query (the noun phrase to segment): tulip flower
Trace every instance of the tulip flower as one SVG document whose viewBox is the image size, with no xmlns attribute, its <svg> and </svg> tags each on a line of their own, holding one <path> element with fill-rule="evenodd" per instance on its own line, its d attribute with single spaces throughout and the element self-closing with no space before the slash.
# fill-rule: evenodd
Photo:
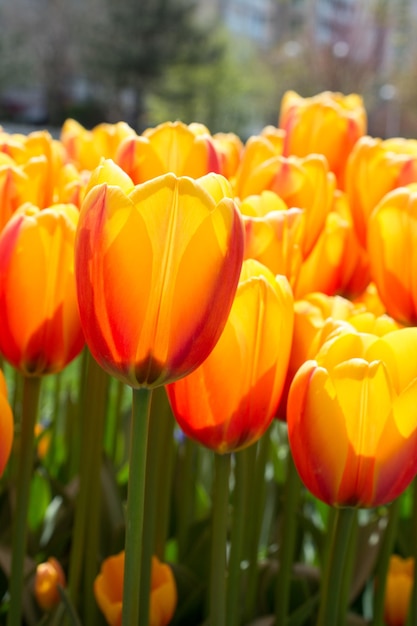
<svg viewBox="0 0 417 626">
<path fill-rule="evenodd" d="M 386 626 L 406 626 L 409 609 L 411 593 L 414 582 L 414 559 L 410 558 L 404 559 L 396 555 L 391 555 L 386 583 L 384 606 L 384 619 Z"/>
<path fill-rule="evenodd" d="M 355 298 L 352 300 L 356 304 L 362 304 L 365 306 L 366 310 L 371 312 L 377 316 L 380 316 L 386 313 L 386 308 L 381 299 L 377 289 L 375 283 L 371 281 L 367 286 L 366 289 Z"/>
<path fill-rule="evenodd" d="M 305 222 L 304 211 L 296 208 L 287 209 L 286 204 L 273 192 L 265 191 L 261 194 L 247 197 L 240 204 L 240 210 L 242 214 L 245 228 L 245 259 L 255 259 L 265 265 L 275 274 L 282 274 L 287 277 L 292 287 L 296 284 L 303 259 L 302 250 Z"/>
<path fill-rule="evenodd" d="M 0 440 L 0 476 L 2 475 L 8 461 L 12 448 L 14 425 L 12 411 L 8 401 L 7 392 L 7 386 L 3 372 L 0 369 L 0 431 L 1 435 Z"/>
<path fill-rule="evenodd" d="M 394 500 L 410 483 L 417 472 L 417 368 L 415 357 L 417 346 L 417 328 L 402 328 L 379 337 L 366 333 L 345 332 L 324 343 L 314 360 L 306 361 L 296 373 L 289 391 L 287 413 L 288 434 L 294 461 L 303 482 L 314 495 L 329 505 L 371 507 L 382 505 Z"/>
<path fill-rule="evenodd" d="M 315 357 L 320 348 L 329 337 L 337 333 L 342 332 L 349 328 L 347 320 L 354 314 L 355 308 L 364 311 L 364 305 L 357 307 L 350 301 L 340 296 L 330 296 L 316 291 L 294 302 L 294 324 L 293 337 L 287 374 L 283 393 L 277 414 L 277 418 L 285 421 L 287 412 L 287 401 L 289 389 L 295 374 L 304 362 Z"/>
<path fill-rule="evenodd" d="M 26 185 L 24 197 L 21 201 L 21 205 L 25 201 L 31 202 L 43 209 L 58 201 L 54 194 L 55 182 L 61 169 L 64 165 L 66 157 L 64 149 L 61 143 L 53 138 L 47 131 L 37 131 L 24 135 L 9 135 L 7 139 L 3 138 L 3 143 L 0 136 L 0 151 L 11 157 L 14 165 L 30 179 Z"/>
<path fill-rule="evenodd" d="M 358 140 L 349 157 L 346 168 L 346 183 L 345 187 L 352 213 L 354 225 L 360 244 L 366 248 L 367 230 L 368 220 L 374 208 L 386 194 L 394 189 L 417 181 L 417 140 L 399 138 L 383 140 L 364 136 Z"/>
<path fill-rule="evenodd" d="M 235 133 L 216 133 L 213 137 L 214 145 L 215 143 L 217 153 L 220 155 L 221 166 L 220 173 L 226 177 L 229 181 L 233 179 L 239 166 L 244 146 L 240 138 Z"/>
<path fill-rule="evenodd" d="M 170 173 L 135 187 L 126 174 L 112 162 L 105 162 L 93 175 L 80 215 L 76 244 L 76 273 L 80 314 L 88 346 L 98 363 L 107 371 L 133 387 L 152 387 L 168 383 L 190 372 L 206 358 L 218 340 L 227 318 L 238 282 L 243 255 L 243 228 L 239 212 L 231 197 L 230 184 L 222 177 L 214 174 L 195 180 Z"/>
<path fill-rule="evenodd" d="M 219 453 L 231 452 L 248 446 L 261 437 L 271 423 L 281 396 L 289 359 L 293 325 L 293 302 L 292 293 L 287 279 L 282 276 L 275 277 L 266 267 L 253 260 L 248 260 L 243 263 L 241 276 L 235 299 L 225 328 L 215 348 L 201 366 L 188 376 L 168 386 L 167 391 L 174 415 L 180 426 L 187 435 Z"/>
<path fill-rule="evenodd" d="M 294 294 L 297 299 L 304 297 L 308 293 L 320 291 L 329 295 L 338 293 L 351 297 L 363 292 L 370 280 L 369 263 L 366 251 L 359 244 L 353 225 L 347 201 L 346 195 L 337 190 L 334 197 L 334 204 L 331 211 L 327 214 L 324 226 L 312 250 L 302 263 L 294 290 Z"/>
<path fill-rule="evenodd" d="M 97 603 L 109 626 L 120 626 L 122 614 L 123 594 L 123 584 L 125 553 L 121 552 L 117 555 L 109 557 L 103 561 L 100 572 L 94 583 L 94 593 Z M 165 626 L 169 624 L 174 614 L 177 602 L 177 593 L 174 575 L 170 566 L 161 562 L 154 556 L 152 562 L 150 609 L 150 626 Z"/>
<path fill-rule="evenodd" d="M 271 126 L 266 126 L 259 135 L 254 135 L 249 138 L 243 147 L 239 165 L 237 169 L 234 184 L 235 192 L 237 196 L 242 197 L 242 190 L 244 183 L 252 173 L 257 168 L 263 163 L 274 157 L 283 155 L 283 149 L 285 134 L 283 130 L 275 128 Z"/>
<path fill-rule="evenodd" d="M 80 170 L 86 170 L 91 171 L 97 167 L 103 158 L 109 158 L 114 159 L 117 150 L 121 142 L 126 138 L 136 136 L 136 132 L 125 122 L 119 122 L 114 124 L 102 123 L 96 126 L 90 131 L 73 119 L 69 118 L 64 123 L 61 130 L 60 139 L 71 162 Z"/>
<path fill-rule="evenodd" d="M 34 592 L 37 603 L 44 611 L 49 611 L 55 607 L 60 603 L 61 597 L 59 591 L 59 587 L 65 587 L 66 583 L 66 577 L 59 561 L 53 557 L 49 557 L 47 561 L 39 564 L 36 569 L 34 585 Z"/>
<path fill-rule="evenodd" d="M 55 205 L 41 211 L 37 207 L 27 204 L 19 209 L 9 221 L 0 236 L 0 352 L 11 364 L 26 376 L 38 376 L 59 371 L 78 355 L 84 344 L 84 340 L 79 317 L 74 272 L 74 245 L 78 211 L 74 205 Z"/>
<path fill-rule="evenodd" d="M 214 140 L 208 132 L 202 133 L 200 127 L 194 129 L 180 122 L 167 122 L 154 128 L 146 130 L 141 136 L 128 138 L 122 142 L 115 156 L 115 161 L 131 178 L 136 185 L 161 175 L 171 172 L 179 176 L 188 176 L 192 178 L 199 178 L 211 172 L 221 173 L 221 156 L 217 152 Z"/>
<path fill-rule="evenodd" d="M 368 226 L 368 251 L 372 278 L 377 288 L 379 295 L 389 314 L 403 324 L 417 324 L 417 260 L 414 254 L 414 250 L 417 244 L 417 183 L 391 191 L 385 196 L 370 215 Z"/>
<path fill-rule="evenodd" d="M 17 209 L 22 204 L 28 200 L 28 190 L 30 186 L 30 182 L 28 177 L 14 162 L 12 158 L 5 154 L 0 154 L 0 232 Z"/>
<path fill-rule="evenodd" d="M 304 98 L 293 91 L 287 91 L 282 98 L 279 123 L 280 128 L 285 129 L 284 156 L 293 155 L 303 157 L 313 153 L 323 154 L 328 161 L 330 170 L 335 174 L 340 188 L 344 188 L 344 173 L 347 160 L 350 153 L 357 140 L 366 133 L 367 119 L 362 97 L 356 94 L 344 95 L 340 93 L 326 91 L 309 98 Z"/>
<path fill-rule="evenodd" d="M 236 193 L 242 200 L 249 196 L 259 194 L 266 190 L 272 191 L 279 195 L 288 207 L 296 207 L 305 210 L 305 236 L 303 240 L 303 257 L 307 256 L 311 251 L 325 223 L 326 217 L 333 204 L 335 188 L 335 179 L 333 174 L 329 172 L 327 163 L 324 156 L 319 155 L 311 155 L 304 158 L 275 156 L 259 163 L 254 163 L 253 169 L 240 170 L 236 179 Z"/>
</svg>

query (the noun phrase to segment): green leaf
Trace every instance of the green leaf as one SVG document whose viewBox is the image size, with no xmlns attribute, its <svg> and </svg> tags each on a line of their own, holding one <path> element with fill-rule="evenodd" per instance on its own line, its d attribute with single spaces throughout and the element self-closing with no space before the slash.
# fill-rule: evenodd
<svg viewBox="0 0 417 626">
<path fill-rule="evenodd" d="M 49 481 L 43 472 L 40 471 L 36 471 L 33 476 L 30 491 L 30 497 L 28 518 L 29 528 L 33 531 L 37 530 L 42 525 L 46 511 L 51 500 L 51 490 Z"/>
</svg>

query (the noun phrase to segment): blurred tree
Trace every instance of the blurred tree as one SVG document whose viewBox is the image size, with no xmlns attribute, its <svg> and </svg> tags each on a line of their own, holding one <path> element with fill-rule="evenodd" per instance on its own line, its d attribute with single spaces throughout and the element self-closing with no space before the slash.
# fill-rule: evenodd
<svg viewBox="0 0 417 626">
<path fill-rule="evenodd" d="M 203 24 L 198 21 L 196 14 L 197 5 L 196 0 L 120 0 L 116 3 L 112 0 L 102 0 L 103 10 L 101 24 L 89 33 L 87 56 L 87 66 L 90 78 L 97 82 L 111 86 L 115 97 L 113 116 L 117 118 L 123 117 L 134 127 L 141 131 L 147 124 L 146 113 L 146 97 L 156 86 L 165 75 L 168 69 L 180 65 L 191 68 L 206 67 L 218 63 L 225 51 L 220 40 L 214 36 L 215 24 Z M 184 88 L 186 92 L 188 86 L 184 83 Z"/>
<path fill-rule="evenodd" d="M 76 69 L 78 50 L 76 32 L 81 19 L 82 5 L 78 2 L 66 2 L 66 0 L 39 0 L 35 3 L 30 0 L 4 0 L 4 13 L 8 23 L 4 31 L 8 34 L 7 46 L 8 56 L 13 58 L 14 68 L 20 62 L 19 77 L 15 76 L 9 77 L 11 87 L 18 82 L 25 84 L 30 91 L 27 98 L 32 98 L 35 90 L 42 90 L 45 110 L 44 116 L 51 125 L 59 125 L 65 116 L 65 108 L 70 97 L 69 93 Z"/>
<path fill-rule="evenodd" d="M 179 62 L 169 67 L 161 80 L 156 83 L 148 100 L 149 108 L 149 124 L 154 125 L 168 119 L 179 119 L 187 123 L 198 121 L 206 125 L 212 133 L 219 132 L 233 132 L 245 139 L 250 135 L 261 130 L 264 120 L 269 116 L 268 104 L 271 98 L 273 81 L 268 67 L 260 56 L 256 48 L 220 29 L 216 35 L 223 53 L 214 63 L 201 65 Z"/>
</svg>

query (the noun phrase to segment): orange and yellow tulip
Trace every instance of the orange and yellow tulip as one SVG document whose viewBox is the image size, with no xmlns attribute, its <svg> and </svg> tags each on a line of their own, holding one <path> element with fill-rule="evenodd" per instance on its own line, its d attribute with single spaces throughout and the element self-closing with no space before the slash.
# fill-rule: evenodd
<svg viewBox="0 0 417 626">
<path fill-rule="evenodd" d="M 303 259 L 302 252 L 305 223 L 304 210 L 296 208 L 288 209 L 282 199 L 273 192 L 265 191 L 258 195 L 245 198 L 240 204 L 240 210 L 242 214 L 245 228 L 245 259 L 255 259 L 265 265 L 275 274 L 282 274 L 286 276 L 293 287 L 296 283 Z"/>
<path fill-rule="evenodd" d="M 109 626 L 120 626 L 122 618 L 124 566 L 125 552 L 106 558 L 102 564 L 100 572 L 94 583 L 94 593 L 97 603 Z M 172 619 L 177 605 L 177 592 L 175 579 L 171 568 L 168 564 L 162 563 L 154 556 L 152 560 L 151 581 L 150 614 L 149 626 L 167 626 Z"/>
<path fill-rule="evenodd" d="M 217 133 L 213 135 L 213 140 L 216 147 L 216 150 L 220 157 L 221 165 L 220 173 L 225 176 L 229 181 L 233 180 L 240 163 L 243 150 L 243 144 L 240 138 L 235 133 Z"/>
<path fill-rule="evenodd" d="M 319 291 L 331 295 L 338 293 L 351 297 L 355 296 L 364 291 L 370 279 L 369 264 L 366 251 L 360 245 L 355 232 L 345 194 L 337 190 L 334 197 L 334 204 L 331 211 L 327 214 L 324 226 L 312 250 L 301 266 L 294 291 L 296 299 L 304 297 L 308 293 Z"/>
<path fill-rule="evenodd" d="M 126 174 L 111 161 L 107 161 L 93 173 L 80 215 L 76 244 L 76 272 L 80 313 L 87 343 L 94 357 L 104 369 L 133 387 L 152 387 L 167 383 L 187 374 L 199 365 L 209 354 L 218 340 L 230 310 L 239 278 L 243 256 L 244 236 L 241 216 L 231 196 L 230 186 L 225 178 L 214 174 L 195 180 L 170 173 L 136 186 Z"/>
<path fill-rule="evenodd" d="M 239 198 L 244 199 L 249 196 L 260 194 L 266 190 L 274 191 L 289 208 L 296 207 L 305 210 L 305 235 L 303 239 L 303 257 L 307 256 L 311 251 L 325 223 L 326 217 L 334 202 L 335 182 L 334 175 L 329 171 L 326 159 L 320 155 L 311 155 L 305 158 L 276 156 L 256 164 L 243 175 L 243 170 L 239 171 L 236 180 L 236 191 Z"/>
<path fill-rule="evenodd" d="M 346 168 L 346 183 L 345 187 L 351 209 L 354 226 L 360 243 L 364 247 L 366 247 L 368 221 L 374 208 L 386 194 L 394 189 L 417 181 L 417 140 L 398 138 L 385 140 L 364 136 L 358 140 L 349 157 Z"/>
<path fill-rule="evenodd" d="M 288 281 L 283 275 L 275 277 L 266 267 L 254 260 L 248 260 L 243 263 L 241 276 L 235 299 L 226 326 L 215 348 L 201 366 L 188 376 L 168 386 L 168 395 L 175 417 L 185 434 L 219 453 L 231 452 L 249 446 L 261 437 L 272 421 L 280 399 L 286 374 L 291 345 L 293 322 L 293 297 Z"/>
<path fill-rule="evenodd" d="M 92 130 L 88 130 L 75 120 L 69 117 L 64 123 L 61 130 L 60 139 L 65 149 L 68 158 L 80 171 L 85 170 L 91 171 L 97 167 L 103 158 L 109 158 L 114 159 L 118 148 L 121 142 L 128 137 L 135 137 L 136 133 L 126 122 L 119 122 L 114 124 L 102 123 L 96 126 Z"/>
<path fill-rule="evenodd" d="M 250 177 L 253 172 L 265 162 L 274 157 L 283 155 L 283 151 L 285 132 L 272 126 L 267 126 L 262 130 L 260 134 L 249 137 L 243 148 L 239 165 L 236 171 L 234 185 L 236 196 L 243 197 L 242 192 L 246 180 Z M 250 193 L 245 195 L 251 195 Z"/>
<path fill-rule="evenodd" d="M 386 626 L 406 626 L 408 615 L 412 590 L 414 582 L 414 558 L 402 558 L 396 555 L 391 555 L 386 583 L 384 605 L 384 619 Z"/>
<path fill-rule="evenodd" d="M 79 317 L 74 272 L 74 245 L 76 228 L 79 212 L 74 205 L 55 205 L 41 211 L 29 203 L 21 207 L 9 221 L 0 236 L 0 352 L 10 363 L 24 374 L 36 376 L 59 371 L 78 355 L 85 343 Z"/>
<path fill-rule="evenodd" d="M 188 176 L 192 178 L 199 178 L 211 172 L 220 174 L 222 170 L 221 155 L 217 152 L 215 143 L 209 132 L 201 132 L 201 125 L 188 126 L 180 121 L 175 122 L 167 122 L 147 130 L 140 136 L 128 138 L 121 143 L 114 160 L 130 177 L 134 183 L 138 184 L 167 173 L 173 173 L 177 176 Z"/>
<path fill-rule="evenodd" d="M 323 154 L 328 161 L 330 170 L 336 175 L 339 188 L 344 189 L 344 175 L 346 163 L 350 153 L 357 140 L 365 134 L 367 126 L 367 119 L 362 96 L 355 94 L 344 95 L 340 93 L 326 91 L 311 97 L 305 98 L 293 91 L 287 91 L 282 98 L 279 120 L 279 127 L 285 130 L 284 156 L 293 155 L 303 157 L 314 153 Z"/>
<path fill-rule="evenodd" d="M 1 476 L 7 464 L 11 452 L 13 440 L 14 424 L 12 411 L 8 401 L 7 390 L 7 386 L 3 372 L 0 369 L 0 451 L 0 476 Z"/>
<path fill-rule="evenodd" d="M 403 324 L 417 324 L 417 259 L 414 252 L 417 245 L 417 184 L 412 184 L 392 191 L 385 196 L 371 214 L 368 225 L 368 250 L 372 278 L 377 288 L 379 295 L 389 314 Z"/>
<path fill-rule="evenodd" d="M 304 483 L 315 496 L 330 505 L 368 507 L 383 505 L 397 498 L 417 474 L 417 365 L 415 359 L 417 347 L 417 328 L 401 328 L 381 336 L 354 332 L 343 332 L 324 344 L 314 359 L 304 363 L 296 373 L 289 391 L 287 410 L 288 436 L 295 464 Z"/>
<path fill-rule="evenodd" d="M 34 595 L 39 606 L 45 611 L 49 611 L 58 605 L 61 599 L 59 591 L 59 587 L 65 587 L 66 583 L 66 578 L 61 565 L 57 559 L 51 557 L 46 561 L 39 564 L 36 569 L 34 585 Z"/>
</svg>

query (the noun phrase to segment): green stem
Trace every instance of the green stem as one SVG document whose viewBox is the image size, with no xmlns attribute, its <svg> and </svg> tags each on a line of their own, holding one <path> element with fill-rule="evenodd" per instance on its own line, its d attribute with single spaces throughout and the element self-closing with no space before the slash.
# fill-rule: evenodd
<svg viewBox="0 0 417 626">
<path fill-rule="evenodd" d="M 356 510 L 352 508 L 339 508 L 336 512 L 334 523 L 330 540 L 330 548 L 324 573 L 322 580 L 319 613 L 317 626 L 334 626 L 340 623 L 345 624 L 345 615 L 339 622 L 340 616 L 340 602 L 343 595 L 343 578 L 347 555 L 349 547 L 349 539 L 356 514 Z"/>
<path fill-rule="evenodd" d="M 297 531 L 297 515 L 302 483 L 296 470 L 291 452 L 289 450 L 288 455 L 287 472 L 283 513 L 283 521 L 279 549 L 279 568 L 277 578 L 277 583 L 275 596 L 276 600 L 275 614 L 276 620 L 276 624 L 285 625 L 288 618 L 291 578 Z"/>
<path fill-rule="evenodd" d="M 93 624 L 97 622 L 98 608 L 92 593 L 95 578 L 98 572 L 99 555 L 101 504 L 101 472 L 103 456 L 103 445 L 106 408 L 110 378 L 106 372 L 91 358 L 89 365 L 88 379 L 89 383 L 88 404 L 88 412 L 83 426 L 85 430 L 85 443 L 89 444 L 87 451 L 84 447 L 81 453 L 89 458 L 88 473 L 89 495 L 87 516 L 85 522 L 85 536 L 86 540 L 84 560 L 83 587 L 84 610 L 83 615 L 85 624 Z"/>
<path fill-rule="evenodd" d="M 161 426 L 165 416 L 160 415 L 166 408 L 166 394 L 164 386 L 154 389 L 152 396 L 152 401 L 150 407 L 150 416 L 147 449 L 146 478 L 144 510 L 147 512 L 143 522 L 143 535 L 144 539 L 142 547 L 141 574 L 141 580 L 145 579 L 151 566 L 152 557 L 155 552 L 155 543 L 158 501 L 159 499 L 158 485 L 160 481 L 160 474 L 164 474 L 165 466 L 165 460 L 162 456 L 161 448 L 163 441 Z"/>
<path fill-rule="evenodd" d="M 249 563 L 248 578 L 248 584 L 246 598 L 246 619 L 254 619 L 256 610 L 256 599 L 259 569 L 258 568 L 258 555 L 265 500 L 266 486 L 265 471 L 269 453 L 270 441 L 269 430 L 259 441 L 247 450 L 248 454 L 253 454 L 252 447 L 256 455 L 255 462 L 255 466 L 251 468 L 251 481 L 249 494 L 247 518 L 251 519 L 250 531 L 248 539 L 249 545 L 249 552 L 248 559 Z"/>
<path fill-rule="evenodd" d="M 158 475 L 156 491 L 157 495 L 157 511 L 155 527 L 155 554 L 162 560 L 164 557 L 166 540 L 168 534 L 173 477 L 174 439 L 173 434 L 175 423 L 166 393 L 165 388 L 155 389 L 158 402 L 157 405 L 159 409 L 158 421 L 159 429 L 158 450 L 159 448 Z"/>
<path fill-rule="evenodd" d="M 150 584 L 151 564 L 143 563 L 143 546 L 147 539 L 143 534 L 147 454 L 151 396 L 151 390 L 145 388 L 133 389 L 129 474 L 125 550 L 125 559 L 123 597 L 122 626 L 131 626 L 135 624 L 147 625 L 148 621 L 150 594 Z"/>
<path fill-rule="evenodd" d="M 346 624 L 346 613 L 351 600 L 353 572 L 357 553 L 358 527 L 358 520 L 357 515 L 355 515 L 350 529 L 350 533 L 344 538 L 347 545 L 345 562 L 342 576 L 340 597 L 339 604 L 339 618 L 338 623 L 342 624 Z"/>
<path fill-rule="evenodd" d="M 413 495 L 413 502 L 411 526 L 412 531 L 411 534 L 411 555 L 415 560 L 416 565 L 417 563 L 417 479 L 415 477 L 412 485 Z M 414 576 L 414 582 L 411 593 L 407 626 L 414 626 L 417 622 L 417 576 Z"/>
<path fill-rule="evenodd" d="M 85 588 L 91 590 L 96 571 L 98 559 L 98 549 L 100 505 L 100 478 L 101 458 L 103 442 L 103 428 L 105 412 L 106 387 L 109 377 L 88 352 L 86 356 L 85 377 L 83 384 L 84 391 L 88 389 L 88 393 L 81 393 L 80 402 L 81 447 L 79 469 L 79 489 L 76 503 L 74 528 L 69 567 L 69 594 L 72 602 L 77 608 L 80 602 L 81 580 L 85 581 Z M 89 604 L 86 598 L 91 596 L 90 591 L 84 598 L 84 604 Z"/>
<path fill-rule="evenodd" d="M 229 476 L 230 468 L 230 454 L 215 454 L 215 469 L 213 490 L 212 525 L 211 565 L 210 574 L 210 591 L 209 604 L 210 624 L 218 626 L 226 626 L 226 576 L 227 566 L 226 551 L 228 524 Z"/>
<path fill-rule="evenodd" d="M 231 543 L 229 565 L 229 572 L 227 594 L 227 622 L 228 626 L 238 626 L 242 610 L 240 594 L 241 564 L 243 560 L 243 550 L 244 532 L 246 521 L 246 517 L 248 493 L 248 469 L 247 456 L 243 451 L 239 451 L 234 455 L 235 463 L 235 481 L 233 511 L 232 527 L 231 532 Z"/>
<path fill-rule="evenodd" d="M 373 605 L 373 626 L 384 626 L 384 605 L 386 580 L 391 554 L 392 554 L 397 530 L 399 516 L 400 502 L 400 498 L 397 498 L 390 506 L 388 514 L 388 523 L 383 538 L 382 548 L 381 548 L 378 559 L 378 564 L 376 572 L 376 581 Z"/>
<path fill-rule="evenodd" d="M 193 466 L 195 459 L 195 455 L 197 451 L 195 442 L 192 439 L 186 438 L 183 444 L 178 446 L 178 453 L 181 459 L 180 464 L 181 471 L 180 492 L 178 507 L 178 549 L 179 559 L 182 560 L 186 556 L 189 540 L 189 531 L 193 517 L 194 502 L 195 494 L 195 473 L 193 470 Z"/>
<path fill-rule="evenodd" d="M 10 586 L 10 607 L 8 617 L 8 626 L 21 626 L 22 600 L 24 584 L 24 563 L 27 540 L 27 522 L 30 492 L 31 477 L 33 469 L 34 455 L 34 431 L 39 405 L 41 382 L 41 377 L 24 377 L 21 422 L 20 440 L 18 464 L 18 471 L 16 485 L 16 505 L 12 543 L 12 560 Z"/>
</svg>

